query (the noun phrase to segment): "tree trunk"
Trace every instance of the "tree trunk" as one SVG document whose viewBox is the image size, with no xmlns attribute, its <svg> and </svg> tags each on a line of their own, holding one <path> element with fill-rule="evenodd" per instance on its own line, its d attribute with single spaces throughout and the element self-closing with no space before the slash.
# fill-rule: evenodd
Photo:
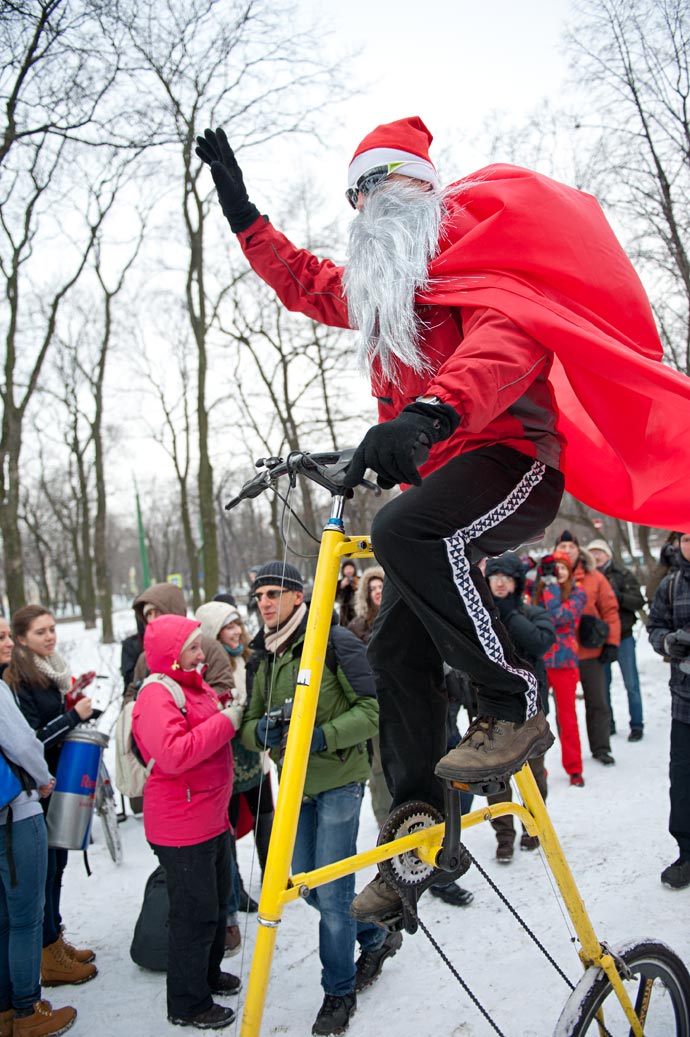
<svg viewBox="0 0 690 1037">
<path fill-rule="evenodd" d="M 201 603 L 199 575 L 199 554 L 194 539 L 191 520 L 188 494 L 185 480 L 179 478 L 181 514 L 185 547 L 188 560 L 192 598 L 192 607 L 195 612 Z M 206 600 L 211 600 L 207 595 Z"/>
<path fill-rule="evenodd" d="M 4 463 L 0 472 L 0 528 L 2 532 L 6 588 L 10 615 L 26 604 L 21 534 L 19 527 L 19 458 L 21 450 L 21 418 L 11 402 L 6 396 L 3 418 L 3 445 Z"/>
</svg>

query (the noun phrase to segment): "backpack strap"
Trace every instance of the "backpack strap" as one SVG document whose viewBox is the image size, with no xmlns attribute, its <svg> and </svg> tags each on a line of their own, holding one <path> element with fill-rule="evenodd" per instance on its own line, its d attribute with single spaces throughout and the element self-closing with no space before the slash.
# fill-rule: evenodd
<svg viewBox="0 0 690 1037">
<path fill-rule="evenodd" d="M 680 570 L 676 570 L 669 581 L 668 590 L 668 603 L 672 612 L 673 609 L 673 605 L 677 590 L 678 583 L 681 575 Z"/>
<path fill-rule="evenodd" d="M 363 643 L 355 634 L 341 626 L 332 626 L 329 633 L 325 664 L 334 675 L 339 665 L 356 694 L 365 697 L 376 697 L 376 690 L 373 674 L 367 660 L 366 649 Z"/>
<path fill-rule="evenodd" d="M 180 685 L 167 675 L 159 673 L 152 673 L 142 683 L 138 693 L 139 695 L 147 685 L 154 683 L 163 684 L 170 693 L 175 703 L 182 713 L 186 715 L 186 700 L 184 691 Z"/>
<path fill-rule="evenodd" d="M 137 693 L 137 697 L 146 686 L 154 683 L 163 684 L 170 693 L 175 703 L 183 715 L 187 714 L 186 705 L 186 700 L 184 691 L 180 685 L 167 675 L 159 673 L 155 673 L 149 675 L 142 683 Z M 156 760 L 152 757 L 146 765 L 146 778 L 150 775 Z M 132 741 L 134 742 L 133 734 Z"/>
</svg>

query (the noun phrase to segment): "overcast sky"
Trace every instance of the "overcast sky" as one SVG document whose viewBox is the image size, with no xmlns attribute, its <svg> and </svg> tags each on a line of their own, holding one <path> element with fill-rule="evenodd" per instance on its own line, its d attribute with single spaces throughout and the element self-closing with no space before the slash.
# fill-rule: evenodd
<svg viewBox="0 0 690 1037">
<path fill-rule="evenodd" d="M 332 186 L 343 194 L 347 165 L 359 140 L 376 125 L 410 115 L 420 115 L 433 134 L 432 159 L 461 133 L 468 141 L 460 148 L 453 148 L 467 168 L 439 170 L 447 182 L 486 163 L 488 157 L 470 146 L 469 139 L 477 135 L 492 110 L 504 110 L 508 122 L 520 122 L 543 98 L 561 93 L 567 67 L 560 40 L 571 10 L 571 0 L 432 0 L 381 0 L 370 3 L 345 3 L 341 0 L 297 0 L 304 12 L 317 16 L 320 28 L 332 30 L 331 45 L 340 53 L 354 47 L 362 52 L 351 66 L 351 83 L 360 93 L 339 108 L 340 126 L 327 126 L 328 154 L 319 164 L 325 180 L 328 168 L 341 179 Z"/>
</svg>

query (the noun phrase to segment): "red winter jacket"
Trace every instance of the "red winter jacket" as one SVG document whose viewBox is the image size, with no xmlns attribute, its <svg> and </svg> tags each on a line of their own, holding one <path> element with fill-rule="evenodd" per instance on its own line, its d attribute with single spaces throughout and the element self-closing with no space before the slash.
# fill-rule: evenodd
<svg viewBox="0 0 690 1037">
<path fill-rule="evenodd" d="M 663 364 L 661 343 L 643 287 L 595 198 L 532 171 L 509 165 L 491 165 L 459 181 L 445 201 L 450 213 L 442 232 L 439 254 L 429 263 L 429 287 L 417 295 L 418 312 L 430 325 L 422 344 L 433 373 L 428 379 L 404 371 L 404 388 L 398 393 L 372 378 L 382 421 L 391 418 L 416 395 L 435 395 L 460 410 L 461 424 L 451 439 L 434 447 L 424 474 L 454 455 L 487 442 L 508 444 L 564 472 L 568 491 L 591 507 L 614 516 L 665 529 L 682 528 L 688 514 L 684 445 L 690 437 L 690 379 Z M 238 237 L 250 265 L 278 294 L 286 307 L 332 326 L 349 327 L 339 267 L 294 246 L 261 217 Z"/>
<path fill-rule="evenodd" d="M 605 642 L 616 646 L 620 645 L 621 633 L 620 614 L 617 598 L 608 580 L 595 566 L 593 557 L 586 551 L 582 551 L 573 574 L 576 585 L 584 590 L 587 596 L 587 601 L 582 615 L 593 615 L 605 621 L 609 627 L 609 632 Z M 587 648 L 579 644 L 579 660 L 595 658 L 601 655 L 602 648 Z"/>
<path fill-rule="evenodd" d="M 155 763 L 144 788 L 144 825 L 147 840 L 154 845 L 181 846 L 204 842 L 229 829 L 228 806 L 232 791 L 233 763 L 230 742 L 236 732 L 228 716 L 219 712 L 221 705 L 218 695 L 203 679 L 199 671 L 183 671 L 177 662 L 183 644 L 192 631 L 202 629 L 197 621 L 174 615 L 164 615 L 150 622 L 146 628 L 144 643 L 147 660 L 152 674 L 161 673 L 170 677 L 182 687 L 186 699 L 185 714 L 178 708 L 169 690 L 162 684 L 153 683 L 143 688 L 136 701 L 132 717 L 133 735 L 145 760 L 154 759 Z"/>
<path fill-rule="evenodd" d="M 410 368 L 402 368 L 400 387 L 383 378 L 377 359 L 373 362 L 372 393 L 378 401 L 379 421 L 391 420 L 420 395 L 433 395 L 454 407 L 462 415 L 459 427 L 450 438 L 434 446 L 420 472 L 425 476 L 459 454 L 497 443 L 507 445 L 556 469 L 561 467 L 564 438 L 556 429 L 557 410 L 548 378 L 553 358 L 552 353 L 500 312 L 476 306 L 417 305 L 424 327 L 419 347 L 434 374 L 417 374 Z M 307 251 L 298 248 L 261 217 L 249 229 L 238 236 L 246 256 L 256 273 L 271 286 L 289 310 L 300 312 L 319 322 L 344 328 L 349 327 L 347 305 L 342 288 L 342 269 L 328 260 L 320 260 Z"/>
</svg>

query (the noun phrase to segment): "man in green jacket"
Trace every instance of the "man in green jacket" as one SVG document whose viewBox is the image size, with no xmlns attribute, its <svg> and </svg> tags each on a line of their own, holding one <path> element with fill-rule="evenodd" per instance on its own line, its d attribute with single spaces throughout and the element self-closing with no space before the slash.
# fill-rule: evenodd
<svg viewBox="0 0 690 1037">
<path fill-rule="evenodd" d="M 292 863 L 293 873 L 310 871 L 355 854 L 362 797 L 370 769 L 366 741 L 378 732 L 378 709 L 373 676 L 367 662 L 365 646 L 350 631 L 334 625 L 329 638 L 329 646 L 319 696 Z M 294 566 L 274 559 L 259 569 L 252 589 L 264 625 L 249 646 L 255 651 L 248 665 L 248 704 L 240 734 L 245 747 L 268 749 L 280 772 L 282 762 L 280 749 L 298 674 L 307 621 L 302 576 Z M 397 952 L 402 943 L 401 933 L 388 933 L 371 923 L 356 923 L 348 913 L 354 894 L 354 875 L 349 875 L 311 891 L 306 901 L 320 913 L 319 943 L 324 999 L 311 1031 L 318 1035 L 344 1032 L 355 1009 L 357 992 L 370 985 L 379 976 L 384 960 Z M 355 965 L 354 952 L 356 940 L 362 951 Z"/>
</svg>

